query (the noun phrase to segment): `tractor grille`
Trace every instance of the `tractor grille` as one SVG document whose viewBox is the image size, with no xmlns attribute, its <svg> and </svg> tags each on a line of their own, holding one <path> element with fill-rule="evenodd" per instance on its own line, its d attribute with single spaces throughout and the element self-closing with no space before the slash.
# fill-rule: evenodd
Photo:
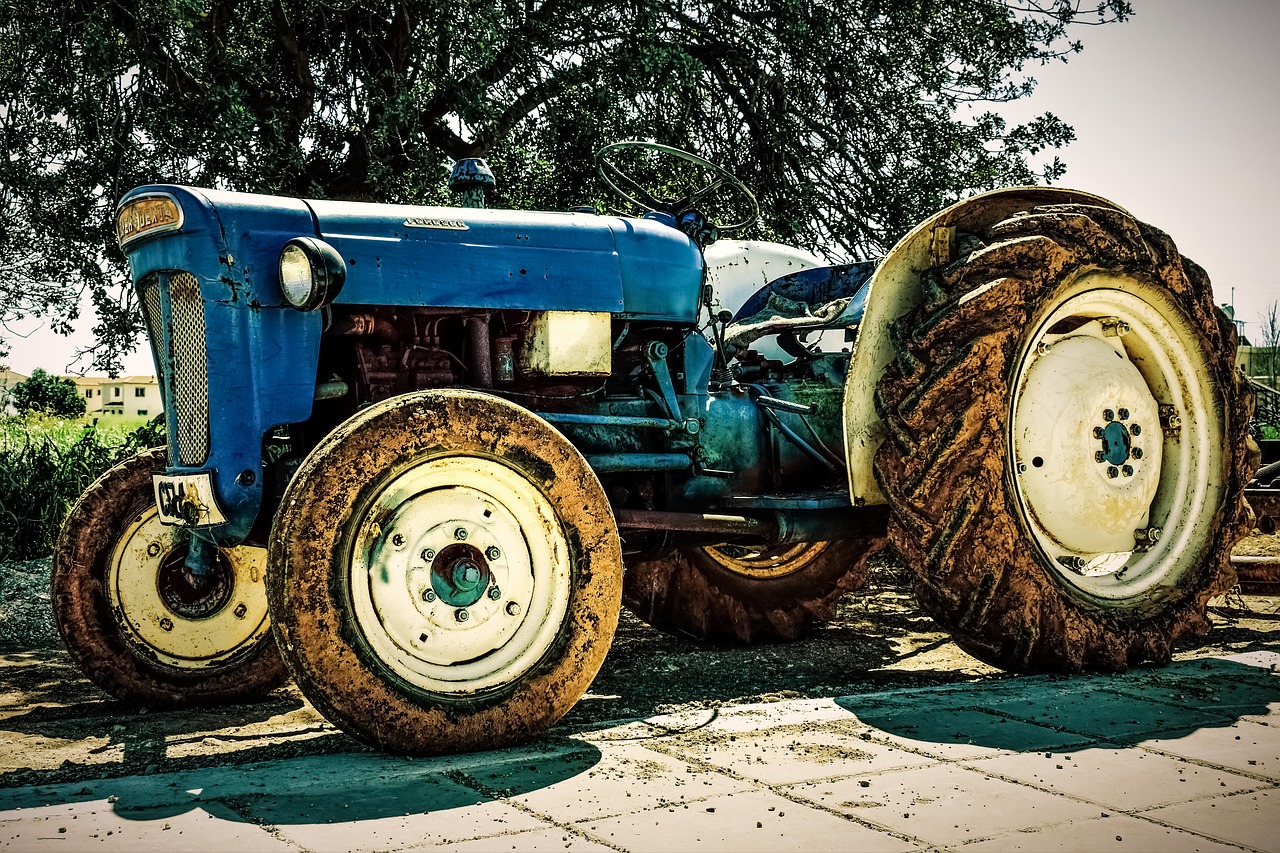
<svg viewBox="0 0 1280 853">
<path fill-rule="evenodd" d="M 170 341 L 170 400 L 176 414 L 178 459 L 181 465 L 191 467 L 202 465 L 208 457 L 210 444 L 207 363 L 204 311 L 197 279 L 189 273 L 180 272 L 170 276 L 169 287 L 172 322 Z M 147 298 L 144 292 L 144 305 Z"/>
<path fill-rule="evenodd" d="M 164 365 L 163 353 L 162 316 L 158 275 L 152 274 L 146 278 L 142 284 L 141 302 L 154 362 L 158 365 Z M 167 378 L 162 375 L 159 379 L 165 397 L 169 396 Z"/>
</svg>

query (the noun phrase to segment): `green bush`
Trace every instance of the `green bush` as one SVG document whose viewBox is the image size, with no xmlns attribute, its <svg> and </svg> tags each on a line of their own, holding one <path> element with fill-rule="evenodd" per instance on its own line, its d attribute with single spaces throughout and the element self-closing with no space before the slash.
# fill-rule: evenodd
<svg viewBox="0 0 1280 853">
<path fill-rule="evenodd" d="M 165 444 L 163 427 L 150 423 L 137 427 L 80 423 L 36 413 L 0 419 L 0 560 L 33 559 L 51 554 L 63 519 L 74 501 L 98 476 L 120 461 L 144 449 Z"/>
</svg>

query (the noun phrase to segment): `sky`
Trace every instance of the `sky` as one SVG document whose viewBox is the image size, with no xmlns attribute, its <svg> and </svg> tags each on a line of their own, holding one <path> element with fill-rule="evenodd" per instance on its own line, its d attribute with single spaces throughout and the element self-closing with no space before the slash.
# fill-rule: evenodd
<svg viewBox="0 0 1280 853">
<path fill-rule="evenodd" d="M 1058 152 L 1069 169 L 1058 185 L 1102 195 L 1171 235 L 1183 253 L 1205 268 L 1213 281 L 1217 303 L 1232 303 L 1245 335 L 1257 339 L 1261 316 L 1269 304 L 1280 300 L 1280 260 L 1271 260 L 1270 249 L 1280 245 L 1280 229 L 1274 228 L 1280 193 L 1280 0 L 1134 0 L 1135 16 L 1121 25 L 1074 28 L 1085 49 L 1068 62 L 1028 70 L 1038 83 L 1034 96 L 1001 109 L 1011 120 L 1051 111 L 1075 128 L 1078 140 Z M 92 320 L 87 311 L 77 335 L 67 339 L 40 328 L 13 340 L 10 367 L 27 375 L 37 366 L 58 373 L 71 370 L 75 350 L 88 342 Z M 125 361 L 125 374 L 154 372 L 144 343 Z"/>
</svg>

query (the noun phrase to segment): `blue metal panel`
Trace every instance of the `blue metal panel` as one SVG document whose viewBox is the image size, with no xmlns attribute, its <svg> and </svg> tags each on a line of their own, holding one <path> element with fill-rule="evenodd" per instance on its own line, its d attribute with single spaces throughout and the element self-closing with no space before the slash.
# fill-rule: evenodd
<svg viewBox="0 0 1280 853">
<path fill-rule="evenodd" d="M 701 252 L 684 234 L 660 223 L 583 214 L 429 207 L 310 200 L 322 237 L 339 251 L 348 262 L 348 280 L 338 303 L 473 308 L 609 312 L 627 319 L 655 319 L 691 323 L 696 319 L 702 272 Z"/>
<path fill-rule="evenodd" d="M 298 312 L 285 302 L 278 283 L 278 256 L 285 242 L 296 236 L 316 233 L 309 209 L 301 202 L 264 196 L 216 192 L 171 186 L 141 187 L 122 198 L 122 205 L 137 194 L 160 191 L 174 195 L 184 213 L 182 229 L 140 239 L 126 248 L 135 284 L 153 273 L 190 272 L 198 280 L 205 311 L 210 449 L 208 464 L 198 468 L 169 467 L 171 474 L 211 471 L 220 507 L 230 521 L 219 533 L 229 539 L 241 539 L 253 524 L 262 501 L 261 453 L 263 435 L 276 425 L 306 420 L 310 416 L 315 387 L 322 318 L 319 312 Z M 171 459 L 175 459 L 176 414 L 173 399 L 165 400 L 170 433 Z M 254 472 L 253 478 L 236 479 L 242 470 Z"/>
<path fill-rule="evenodd" d="M 695 323 L 698 314 L 703 276 L 703 258 L 700 250 L 685 234 L 668 226 L 648 220 L 601 217 L 613 230 L 621 264 L 626 319 L 664 320 L 689 324 Z"/>
</svg>

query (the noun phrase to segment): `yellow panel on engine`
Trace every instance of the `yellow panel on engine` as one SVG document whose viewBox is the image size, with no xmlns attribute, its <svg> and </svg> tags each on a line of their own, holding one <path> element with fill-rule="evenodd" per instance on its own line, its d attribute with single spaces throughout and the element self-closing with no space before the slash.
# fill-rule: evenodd
<svg viewBox="0 0 1280 853">
<path fill-rule="evenodd" d="M 607 312 L 581 312 L 547 311 L 536 313 L 524 338 L 521 352 L 524 369 L 530 373 L 546 376 L 609 376 L 611 369 L 611 315 Z"/>
</svg>

